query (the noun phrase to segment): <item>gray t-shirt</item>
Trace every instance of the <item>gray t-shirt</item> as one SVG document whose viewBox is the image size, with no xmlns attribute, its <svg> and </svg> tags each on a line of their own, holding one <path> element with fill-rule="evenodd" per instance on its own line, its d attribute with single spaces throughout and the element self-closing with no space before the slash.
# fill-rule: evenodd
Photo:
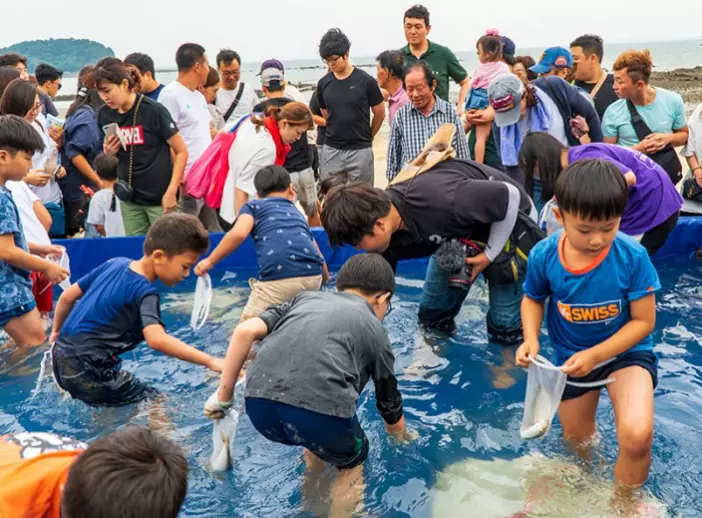
<svg viewBox="0 0 702 518">
<path fill-rule="evenodd" d="M 402 398 L 397 388 L 397 381 L 394 375 L 394 356 L 386 331 L 366 301 L 356 294 L 339 292 L 302 292 L 290 302 L 274 306 L 259 316 L 268 325 L 269 333 L 262 342 L 256 358 L 247 372 L 246 396 L 276 401 L 326 415 L 344 418 L 354 417 L 358 397 L 370 379 L 374 382 L 376 393 L 376 405 L 381 416 L 387 423 L 394 424 L 402 417 Z"/>
</svg>

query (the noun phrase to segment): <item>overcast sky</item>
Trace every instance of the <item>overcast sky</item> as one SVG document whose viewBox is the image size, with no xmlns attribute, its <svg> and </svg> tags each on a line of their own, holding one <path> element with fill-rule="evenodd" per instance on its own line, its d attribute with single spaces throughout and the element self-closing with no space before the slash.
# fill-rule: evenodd
<svg viewBox="0 0 702 518">
<path fill-rule="evenodd" d="M 351 56 L 373 56 L 383 49 L 403 46 L 402 14 L 412 0 L 258 0 L 253 2 L 236 0 L 156 0 L 95 2 L 88 0 L 3 0 L 0 12 L 5 23 L 0 34 L 0 48 L 24 40 L 68 37 L 93 39 L 113 48 L 119 58 L 133 51 L 147 52 L 159 66 L 173 64 L 175 50 L 182 42 L 193 41 L 202 44 L 212 59 L 220 47 L 230 47 L 240 52 L 245 63 L 273 57 L 284 59 L 316 58 L 319 38 L 330 27 L 341 27 L 352 41 Z M 699 39 L 702 20 L 702 2 L 695 0 L 666 0 L 664 4 L 653 0 L 582 0 L 578 2 L 555 0 L 490 0 L 479 19 L 471 12 L 477 1 L 432 0 L 425 3 L 430 10 L 432 29 L 430 38 L 457 51 L 473 49 L 477 38 L 488 28 L 495 27 L 515 41 L 518 48 L 560 45 L 566 46 L 574 37 L 587 32 L 598 33 L 608 42 L 630 42 Z"/>
</svg>

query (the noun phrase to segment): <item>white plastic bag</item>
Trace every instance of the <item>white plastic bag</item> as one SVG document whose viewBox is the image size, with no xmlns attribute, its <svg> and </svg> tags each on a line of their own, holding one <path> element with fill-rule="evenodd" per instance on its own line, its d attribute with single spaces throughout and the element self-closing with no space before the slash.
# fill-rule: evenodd
<svg viewBox="0 0 702 518">
<path fill-rule="evenodd" d="M 549 235 L 550 235 L 558 231 L 563 227 L 558 222 L 553 211 L 553 208 L 558 206 L 554 197 L 551 200 L 547 202 L 540 213 L 539 222 L 539 227 Z"/>
<path fill-rule="evenodd" d="M 69 274 L 67 278 L 59 283 L 59 285 L 64 292 L 69 288 L 71 284 L 70 279 L 70 261 L 69 257 L 65 248 L 64 248 L 60 256 L 52 255 L 48 255 L 47 258 L 49 260 L 56 263 L 63 268 L 69 271 Z M 40 294 L 44 292 L 50 286 L 47 286 Z"/>
<path fill-rule="evenodd" d="M 208 317 L 213 294 L 211 278 L 208 274 L 206 274 L 198 278 L 195 292 L 193 310 L 191 317 L 190 324 L 191 327 L 196 330 L 200 329 L 205 323 Z"/>
<path fill-rule="evenodd" d="M 520 430 L 520 434 L 523 439 L 532 439 L 548 434 L 566 385 L 567 377 L 563 372 L 542 367 L 540 363 L 552 364 L 540 355 L 529 363 L 524 414 Z"/>
<path fill-rule="evenodd" d="M 233 409 L 226 413 L 222 419 L 215 420 L 213 424 L 213 450 L 210 462 L 213 471 L 220 472 L 227 471 L 232 465 L 233 453 L 237 427 L 239 419 L 239 412 Z"/>
<path fill-rule="evenodd" d="M 524 439 L 532 439 L 545 436 L 550 429 L 565 389 L 566 384 L 579 387 L 593 388 L 603 386 L 614 381 L 612 378 L 592 383 L 581 383 L 567 381 L 567 375 L 561 371 L 560 367 L 555 366 L 544 357 L 539 355 L 529 363 L 524 413 L 519 435 Z M 616 359 L 612 359 L 596 366 L 595 369 L 599 368 Z"/>
</svg>

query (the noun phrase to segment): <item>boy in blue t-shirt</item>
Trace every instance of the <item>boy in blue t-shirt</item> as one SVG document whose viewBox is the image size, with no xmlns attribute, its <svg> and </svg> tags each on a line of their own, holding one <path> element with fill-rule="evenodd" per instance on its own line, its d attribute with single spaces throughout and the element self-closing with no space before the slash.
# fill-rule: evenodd
<svg viewBox="0 0 702 518">
<path fill-rule="evenodd" d="M 615 166 L 605 160 L 585 160 L 573 164 L 562 173 L 556 183 L 555 194 L 559 208 L 554 209 L 563 231 L 552 235 L 538 244 L 530 253 L 521 312 L 525 340 L 516 353 L 517 364 L 524 367 L 539 353 L 539 335 L 546 307 L 548 333 L 554 349 L 556 363 L 575 382 L 594 382 L 614 378 L 607 388 L 615 413 L 619 452 L 614 474 L 616 482 L 628 486 L 640 486 L 646 481 L 650 467 L 653 432 L 653 391 L 657 384 L 657 360 L 653 350 L 652 332 L 655 325 L 655 292 L 661 288 L 657 274 L 644 247 L 617 231 L 627 203 L 628 191 L 623 175 Z M 558 411 L 565 437 L 583 447 L 596 431 L 596 412 L 601 388 L 583 388 L 567 385 Z"/>
<path fill-rule="evenodd" d="M 153 349 L 173 357 L 206 367 L 216 372 L 222 372 L 223 361 L 198 350 L 167 334 L 160 315 L 159 294 L 153 283 L 158 280 L 169 286 L 174 286 L 187 278 L 190 269 L 209 246 L 209 235 L 196 217 L 182 214 L 168 214 L 158 219 L 150 229 L 144 242 L 144 255 L 141 259 L 115 258 L 94 269 L 62 294 L 55 310 L 54 325 L 50 340 L 53 344 L 53 372 L 58 385 L 73 397 L 94 406 L 120 406 L 143 400 L 155 394 L 155 390 L 121 369 L 120 355 L 133 349 L 143 340 Z"/>
<path fill-rule="evenodd" d="M 251 293 L 240 318 L 241 322 L 259 315 L 271 306 L 290 301 L 301 291 L 318 291 L 324 280 L 328 279 L 328 271 L 323 257 L 313 237 L 307 221 L 294 205 L 295 195 L 290 176 L 286 169 L 280 166 L 272 165 L 261 169 L 256 175 L 254 183 L 259 198 L 248 202 L 242 209 L 234 225 L 211 254 L 196 266 L 195 275 L 203 276 L 225 257 L 232 253 L 251 235 L 256 249 L 259 273 L 258 280 L 250 279 Z"/>
<path fill-rule="evenodd" d="M 42 139 L 32 127 L 22 118 L 12 115 L 0 116 L 0 326 L 18 345 L 33 346 L 41 345 L 46 339 L 43 322 L 35 303 L 30 275 L 32 271 L 43 272 L 51 283 L 59 283 L 70 273 L 56 263 L 29 253 L 29 247 L 23 231 L 18 208 L 10 191 L 6 186 L 6 181 L 22 181 L 29 171 L 32 163 L 32 157 L 35 152 L 43 150 L 44 146 Z M 52 246 L 42 247 L 38 245 L 33 247 L 33 252 L 43 256 L 53 251 Z"/>
</svg>

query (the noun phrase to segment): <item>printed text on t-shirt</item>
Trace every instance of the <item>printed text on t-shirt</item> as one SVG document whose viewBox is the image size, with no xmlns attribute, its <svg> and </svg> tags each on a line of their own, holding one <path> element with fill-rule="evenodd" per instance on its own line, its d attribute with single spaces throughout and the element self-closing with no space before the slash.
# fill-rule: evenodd
<svg viewBox="0 0 702 518">
<path fill-rule="evenodd" d="M 119 128 L 122 135 L 127 145 L 144 145 L 144 139 L 143 126 L 139 125 L 140 126 L 127 126 Z"/>
<path fill-rule="evenodd" d="M 578 323 L 587 324 L 608 322 L 621 315 L 621 300 L 614 300 L 595 304 L 580 304 L 576 305 L 570 304 L 565 304 L 558 300 L 558 306 L 559 312 L 564 319 L 571 323 Z"/>
</svg>

